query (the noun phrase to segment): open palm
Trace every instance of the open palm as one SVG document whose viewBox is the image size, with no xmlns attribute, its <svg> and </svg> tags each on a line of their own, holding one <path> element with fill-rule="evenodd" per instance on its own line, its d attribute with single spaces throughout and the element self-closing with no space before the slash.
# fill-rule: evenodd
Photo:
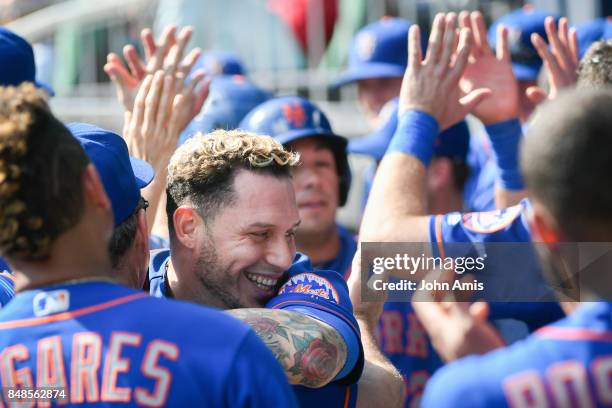
<svg viewBox="0 0 612 408">
<path fill-rule="evenodd" d="M 489 45 L 486 38 L 486 29 L 482 15 L 478 12 L 469 13 L 465 12 L 459 16 L 460 26 L 472 29 L 474 42 L 467 66 L 459 83 L 462 92 L 466 94 L 478 88 L 490 88 L 491 94 L 471 112 L 485 124 L 491 124 L 517 117 L 519 99 L 518 90 L 512 68 L 507 38 L 507 28 L 500 26 L 498 31 L 497 51 L 495 55 Z"/>
</svg>

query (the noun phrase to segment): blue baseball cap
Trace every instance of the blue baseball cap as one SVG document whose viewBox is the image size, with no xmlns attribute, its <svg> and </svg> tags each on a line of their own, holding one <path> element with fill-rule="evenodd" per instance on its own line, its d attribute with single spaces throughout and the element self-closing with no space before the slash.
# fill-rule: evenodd
<svg viewBox="0 0 612 408">
<path fill-rule="evenodd" d="M 393 136 L 397 127 L 398 119 L 398 98 L 394 98 L 385 105 L 381 111 L 381 124 L 375 132 L 363 138 L 349 140 L 348 149 L 349 153 L 362 154 L 370 156 L 377 160 L 382 159 Z M 465 160 L 468 152 L 470 135 L 468 127 L 465 121 L 461 121 L 442 132 L 435 140 L 434 155 L 438 157 L 448 157 L 454 159 Z"/>
<path fill-rule="evenodd" d="M 331 86 L 338 87 L 357 81 L 372 78 L 395 77 L 402 77 L 406 69 L 408 54 L 408 33 L 411 22 L 405 19 L 387 17 L 366 26 L 359 31 L 354 38 L 349 53 L 348 68 Z"/>
<path fill-rule="evenodd" d="M 203 69 L 206 74 L 210 76 L 219 75 L 245 75 L 246 71 L 242 62 L 236 54 L 230 51 L 215 50 L 211 50 L 203 53 L 196 62 L 191 70 L 191 74 L 200 69 Z"/>
<path fill-rule="evenodd" d="M 179 138 L 179 145 L 183 144 L 187 139 L 199 132 L 206 134 L 216 129 L 233 129 L 237 128 L 241 120 L 254 108 L 270 98 L 270 94 L 240 75 L 220 75 L 213 78 L 211 83 L 208 97 L 200 113 L 195 117 L 181 134 Z"/>
<path fill-rule="evenodd" d="M 534 9 L 528 6 L 525 6 L 501 17 L 492 24 L 488 31 L 488 40 L 491 48 L 495 49 L 497 38 L 497 28 L 501 23 L 508 28 L 508 39 L 513 69 L 516 79 L 520 81 L 537 80 L 542 65 L 542 61 L 531 41 L 531 35 L 536 32 L 547 42 L 547 37 L 545 29 L 545 21 L 546 17 L 551 16 L 558 22 L 559 16 L 546 11 Z"/>
<path fill-rule="evenodd" d="M 145 161 L 130 157 L 125 141 L 117 134 L 90 124 L 82 123 L 71 123 L 66 126 L 80 143 L 99 174 L 113 209 L 115 226 L 117 226 L 127 219 L 134 211 L 141 197 L 140 189 L 146 187 L 153 179 L 155 172 L 151 165 Z"/>
<path fill-rule="evenodd" d="M 4 27 L 0 27 L 0 86 L 17 86 L 24 82 L 32 82 L 38 87 L 44 89 L 51 97 L 55 94 L 52 88 L 46 84 L 36 80 L 36 68 L 33 51 L 32 47 L 29 42 L 15 33 Z"/>
<path fill-rule="evenodd" d="M 334 154 L 340 181 L 340 193 L 339 202 L 341 206 L 345 204 L 348 196 L 348 191 L 350 186 L 351 176 L 346 150 L 347 146 L 347 139 L 334 133 L 327 117 L 319 108 L 307 99 L 296 96 L 285 96 L 271 99 L 253 109 L 240 123 L 239 128 L 259 134 L 272 136 L 275 140 L 284 145 L 302 138 L 317 137 L 328 145 Z"/>
<path fill-rule="evenodd" d="M 600 40 L 607 40 L 612 38 L 612 18 L 608 17 L 609 18 L 600 18 L 589 21 L 576 26 L 577 34 L 579 57 L 581 59 L 592 44 L 593 43 Z"/>
</svg>

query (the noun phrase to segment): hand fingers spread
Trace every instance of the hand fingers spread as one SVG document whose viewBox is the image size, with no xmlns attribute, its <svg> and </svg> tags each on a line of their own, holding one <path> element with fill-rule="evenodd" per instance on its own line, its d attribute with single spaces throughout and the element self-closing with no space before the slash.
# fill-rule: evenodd
<svg viewBox="0 0 612 408">
<path fill-rule="evenodd" d="M 149 28 L 146 28 L 141 31 L 141 39 L 145 53 L 145 56 L 147 61 L 152 57 L 156 50 L 156 46 L 152 32 Z"/>
<path fill-rule="evenodd" d="M 144 115 L 143 132 L 146 136 L 151 130 L 155 129 L 155 124 L 158 114 L 158 110 L 160 103 L 160 99 L 164 85 L 164 76 L 162 71 L 157 71 L 154 75 L 150 91 L 147 95 L 145 102 L 145 111 Z"/>
<path fill-rule="evenodd" d="M 420 41 L 420 30 L 418 25 L 415 24 L 410 27 L 409 31 L 408 46 L 409 59 L 408 63 L 409 69 L 413 70 L 417 70 L 421 66 L 422 60 L 422 55 Z"/>
<path fill-rule="evenodd" d="M 456 27 L 456 23 L 457 17 L 455 13 L 450 13 L 446 16 L 445 27 L 445 31 L 443 39 L 442 50 L 439 62 L 439 69 L 438 71 L 441 78 L 448 68 L 450 63 L 451 57 L 455 51 L 454 44 L 455 46 Z"/>
<path fill-rule="evenodd" d="M 144 80 L 137 94 L 134 104 L 131 127 L 139 130 L 142 126 L 146 105 L 145 101 L 151 86 L 153 79 L 153 75 L 147 75 Z"/>
<path fill-rule="evenodd" d="M 576 66 L 579 64 L 578 49 L 577 31 L 576 28 L 571 28 L 569 31 L 569 42 L 570 52 L 573 64 Z"/>
<path fill-rule="evenodd" d="M 460 30 L 460 36 L 458 48 L 454 63 L 447 76 L 445 79 L 452 86 L 458 82 L 464 71 L 468 61 L 472 45 L 472 33 L 470 29 L 465 28 Z"/>
<path fill-rule="evenodd" d="M 200 58 L 202 51 L 200 48 L 194 48 L 183 60 L 180 65 L 179 72 L 183 73 L 184 75 L 188 75 L 192 69 L 197 60 Z"/>
<path fill-rule="evenodd" d="M 551 45 L 552 50 L 552 54 L 556 57 L 556 61 L 558 65 L 562 68 L 566 68 L 567 62 L 571 60 L 569 56 L 569 51 L 561 41 L 558 34 L 555 21 L 552 17 L 547 17 L 545 21 L 545 27 L 548 38 L 548 40 Z"/>
<path fill-rule="evenodd" d="M 162 93 L 159 105 L 158 113 L 154 127 L 156 134 L 160 134 L 164 128 L 166 126 L 170 108 L 171 108 L 171 102 L 175 95 L 174 83 L 174 79 L 172 75 L 165 75 L 163 79 L 164 87 L 163 93 Z"/>
<path fill-rule="evenodd" d="M 531 37 L 532 42 L 538 53 L 538 54 L 542 59 L 546 68 L 548 71 L 551 84 L 556 85 L 559 81 L 562 75 L 561 68 L 558 63 L 556 58 L 552 54 L 548 48 L 547 44 L 544 41 L 538 34 L 534 33 Z"/>
<path fill-rule="evenodd" d="M 442 45 L 444 34 L 445 21 L 445 17 L 443 13 L 438 13 L 435 17 L 432 26 L 432 31 L 429 38 L 427 53 L 425 59 L 424 64 L 427 65 L 432 64 L 436 64 L 440 57 L 442 49 Z"/>
<path fill-rule="evenodd" d="M 141 80 L 147 73 L 145 68 L 135 48 L 131 45 L 128 45 L 123 48 L 124 56 L 128 63 L 128 65 L 132 74 L 137 80 Z"/>
<path fill-rule="evenodd" d="M 511 57 L 509 48 L 508 33 L 508 28 L 501 24 L 497 28 L 497 37 L 496 52 L 496 56 L 498 60 L 510 62 Z"/>
<path fill-rule="evenodd" d="M 176 40 L 175 36 L 176 28 L 175 26 L 169 26 L 164 30 L 157 48 L 151 59 L 148 61 L 147 68 L 148 72 L 153 72 L 161 69 L 165 59 L 171 47 L 175 44 Z"/>
<path fill-rule="evenodd" d="M 475 54 L 488 54 L 492 53 L 492 52 L 487 40 L 486 26 L 482 14 L 477 11 L 470 14 L 474 39 Z"/>
</svg>

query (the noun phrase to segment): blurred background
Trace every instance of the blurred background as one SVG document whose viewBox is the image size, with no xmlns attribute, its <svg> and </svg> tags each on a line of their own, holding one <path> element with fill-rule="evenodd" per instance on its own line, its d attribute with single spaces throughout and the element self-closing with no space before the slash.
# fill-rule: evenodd
<svg viewBox="0 0 612 408">
<path fill-rule="evenodd" d="M 54 110 L 63 120 L 91 122 L 117 131 L 122 127 L 122 110 L 116 99 L 114 87 L 102 69 L 109 51 L 120 54 L 124 45 L 133 44 L 142 53 L 139 33 L 142 28 L 152 27 L 157 38 L 166 24 L 191 25 L 196 28 L 190 46 L 198 46 L 205 50 L 231 50 L 239 56 L 246 67 L 248 78 L 261 87 L 278 95 L 296 94 L 310 98 L 327 113 L 336 132 L 347 137 L 361 136 L 367 133 L 367 126 L 357 106 L 355 85 L 332 90 L 329 86 L 345 65 L 352 37 L 361 27 L 384 16 L 399 16 L 418 23 L 426 34 L 435 13 L 440 11 L 481 10 L 488 23 L 512 10 L 527 5 L 568 16 L 571 24 L 578 24 L 596 17 L 612 15 L 612 1 L 604 0 L 262 0 L 0 0 L 0 22 L 24 37 L 34 44 L 38 79 L 51 84 L 57 95 L 50 101 Z M 348 225 L 357 200 L 352 199 L 344 210 Z M 351 158 L 352 168 L 363 168 L 368 158 Z M 354 180 L 351 197 L 361 197 L 360 183 Z"/>
</svg>

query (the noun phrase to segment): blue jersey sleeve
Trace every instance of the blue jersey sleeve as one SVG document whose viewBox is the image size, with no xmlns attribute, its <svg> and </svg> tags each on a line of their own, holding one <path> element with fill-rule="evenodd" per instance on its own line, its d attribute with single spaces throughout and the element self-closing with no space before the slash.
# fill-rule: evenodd
<svg viewBox="0 0 612 408">
<path fill-rule="evenodd" d="M 349 383 L 356 382 L 359 378 L 363 369 L 364 359 L 358 324 L 354 316 L 347 285 L 342 276 L 335 271 L 315 270 L 306 256 L 302 254 L 298 254 L 292 266 L 288 272 L 287 281 L 280 289 L 277 296 L 270 300 L 266 307 L 270 308 L 291 310 L 299 312 L 326 323 L 335 328 L 345 341 L 348 353 L 346 363 L 334 381 L 341 380 Z"/>
<path fill-rule="evenodd" d="M 462 243 L 509 242 L 532 242 L 527 222 L 526 213 L 530 203 L 526 200 L 522 200 L 520 204 L 503 209 L 484 212 L 477 212 L 463 213 L 456 212 L 430 217 L 429 232 L 433 253 L 441 257 L 445 255 L 445 244 Z"/>
<path fill-rule="evenodd" d="M 249 333 L 245 338 L 235 358 L 226 389 L 228 406 L 235 407 L 275 407 L 279 408 L 290 407 L 297 407 L 294 393 L 287 381 L 285 374 L 271 352 L 254 333 Z M 259 356 L 255 360 L 252 356 Z"/>
</svg>

